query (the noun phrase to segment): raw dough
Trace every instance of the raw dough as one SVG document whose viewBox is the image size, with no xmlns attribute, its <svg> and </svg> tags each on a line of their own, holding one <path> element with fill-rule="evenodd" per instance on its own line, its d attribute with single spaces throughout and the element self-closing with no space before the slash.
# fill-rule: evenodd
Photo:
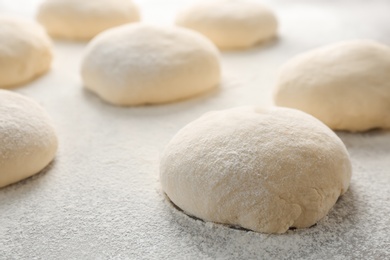
<svg viewBox="0 0 390 260">
<path fill-rule="evenodd" d="M 375 128 L 390 128 L 390 48 L 377 42 L 366 40 L 356 40 L 339 43 L 313 50 L 297 56 L 283 66 L 280 73 L 276 87 L 274 98 L 276 105 L 300 109 L 316 117 L 335 130 L 363 131 Z"/>
<path fill-rule="evenodd" d="M 243 0 L 203 0 L 185 9 L 179 13 L 176 19 L 176 24 L 182 26 L 195 30 L 203 34 L 213 41 L 218 47 L 223 49 L 246 48 L 274 37 L 277 32 L 277 19 L 271 11 L 258 3 L 253 1 Z"/>
<path fill-rule="evenodd" d="M 82 40 L 87 40 L 92 38 L 99 33 L 107 29 L 127 23 L 139 21 L 140 17 L 138 10 L 132 0 L 47 0 L 40 6 L 37 17 L 38 21 L 45 26 L 49 34 L 55 37 L 67 39 Z"/>
<path fill-rule="evenodd" d="M 217 86 L 220 80 L 219 52 L 208 39 L 197 33 L 183 28 L 175 27 L 162 27 L 144 24 L 134 24 L 126 25 L 106 31 L 94 39 L 88 46 L 82 65 L 82 76 L 85 87 L 95 92 L 103 99 L 115 105 L 136 105 L 169 102 L 190 97 L 199 94 Z"/>
<path fill-rule="evenodd" d="M 351 166 L 348 153 L 344 145 L 337 135 L 317 119 L 301 111 L 285 108 L 262 109 L 250 107 L 242 107 L 208 113 L 183 128 L 169 143 L 161 159 L 160 176 L 162 187 L 172 202 L 189 214 L 207 221 L 240 226 L 255 231 L 269 233 L 284 233 L 291 227 L 303 228 L 311 226 L 326 215 L 341 194 L 345 193 L 348 188 L 351 175 Z"/>
<path fill-rule="evenodd" d="M 16 17 L 8 16 L 0 16 L 0 88 L 7 88 L 16 86 L 29 81 L 49 70 L 52 58 L 51 42 L 45 31 L 39 24 Z"/>
<path fill-rule="evenodd" d="M 0 188 L 21 180 L 37 173 L 43 169 L 54 158 L 57 147 L 57 138 L 53 127 L 51 121 L 46 113 L 35 101 L 12 92 L 4 90 L 0 90 Z"/>
</svg>

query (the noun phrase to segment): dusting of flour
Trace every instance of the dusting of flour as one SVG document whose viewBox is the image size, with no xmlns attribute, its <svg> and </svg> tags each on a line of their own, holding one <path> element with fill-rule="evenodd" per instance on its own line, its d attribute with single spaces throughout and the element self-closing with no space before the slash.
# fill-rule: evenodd
<svg viewBox="0 0 390 260">
<path fill-rule="evenodd" d="M 220 90 L 212 94 L 173 104 L 125 109 L 107 105 L 97 97 L 82 90 L 79 78 L 79 64 L 85 45 L 55 42 L 56 56 L 53 71 L 40 81 L 16 90 L 44 103 L 55 123 L 59 136 L 60 150 L 49 174 L 41 174 L 26 181 L 0 189 L 0 259 L 235 259 L 390 259 L 390 204 L 390 132 L 372 132 L 361 134 L 337 133 L 347 147 L 352 160 L 353 172 L 350 188 L 339 200 L 327 216 L 314 227 L 290 231 L 282 235 L 267 235 L 205 222 L 188 217 L 165 201 L 158 180 L 160 154 L 168 142 L 180 128 L 209 111 L 244 105 L 263 105 L 271 100 L 271 91 L 277 69 L 292 55 L 316 46 L 348 38 L 365 37 L 390 43 L 389 34 L 383 33 L 390 21 L 388 0 L 367 1 L 361 0 L 347 1 L 265 0 L 281 19 L 281 39 L 275 44 L 240 52 L 222 53 L 224 77 Z M 164 18 L 174 17 L 178 5 L 185 5 L 187 0 L 147 0 L 138 2 L 146 20 L 162 24 Z M 38 0 L 0 0 L 0 7 L 33 16 Z M 233 85 L 232 77 L 237 79 Z"/>
</svg>

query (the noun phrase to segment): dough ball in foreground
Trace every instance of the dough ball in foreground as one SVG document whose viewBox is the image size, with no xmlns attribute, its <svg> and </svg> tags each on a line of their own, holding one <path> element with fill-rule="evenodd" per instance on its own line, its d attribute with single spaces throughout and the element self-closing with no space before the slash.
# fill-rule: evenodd
<svg viewBox="0 0 390 260">
<path fill-rule="evenodd" d="M 81 72 L 85 87 L 96 93 L 103 99 L 112 104 L 127 106 L 169 102 L 191 97 L 216 87 L 220 80 L 220 67 L 218 51 L 210 41 L 198 33 L 180 27 L 162 27 L 138 23 L 140 24 L 126 25 L 109 30 L 96 37 L 88 46 L 82 64 Z"/>
<path fill-rule="evenodd" d="M 274 14 L 268 9 L 256 2 L 247 0 L 203 0 L 181 11 L 176 18 L 176 24 L 200 32 L 214 42 L 220 49 L 226 49 L 247 48 L 259 43 L 273 38 L 277 33 L 277 20 Z"/>
<path fill-rule="evenodd" d="M 8 16 L 0 16 L 0 88 L 10 88 L 27 82 L 48 71 L 51 65 L 52 55 L 52 49 L 51 42 L 45 31 L 39 24 L 16 17 Z"/>
<path fill-rule="evenodd" d="M 43 25 L 51 36 L 59 38 L 78 40 L 89 40 L 99 33 L 107 29 L 127 23 L 139 21 L 140 17 L 138 9 L 135 5 L 132 0 L 46 0 L 39 8 L 37 16 L 38 21 Z"/>
<path fill-rule="evenodd" d="M 4 90 L 0 90 L 0 187 L 3 187 L 31 176 L 39 172 L 53 160 L 57 149 L 57 138 L 53 127 L 51 121 L 46 113 L 35 101 L 12 92 Z"/>
<path fill-rule="evenodd" d="M 238 226 L 260 232 L 271 233 L 284 233 L 291 227 L 302 228 L 311 226 L 326 215 L 338 199 L 348 188 L 351 175 L 351 166 L 349 156 L 344 145 L 335 133 L 314 117 L 297 110 L 285 108 L 276 108 L 262 109 L 250 107 L 241 107 L 220 111 L 207 113 L 178 132 L 168 145 L 161 159 L 160 176 L 162 187 L 170 200 L 188 214 L 209 221 Z"/>
<path fill-rule="evenodd" d="M 304 111 L 316 117 L 334 130 L 363 131 L 375 128 L 390 128 L 390 48 L 382 44 L 367 40 L 357 40 L 344 42 L 316 49 L 297 56 L 283 66 L 281 70 L 275 90 L 274 97 L 276 105 L 294 108 Z"/>
</svg>

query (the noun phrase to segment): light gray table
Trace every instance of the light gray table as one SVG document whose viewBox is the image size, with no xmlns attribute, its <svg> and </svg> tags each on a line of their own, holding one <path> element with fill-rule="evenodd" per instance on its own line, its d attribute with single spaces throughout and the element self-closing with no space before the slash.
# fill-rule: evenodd
<svg viewBox="0 0 390 260">
<path fill-rule="evenodd" d="M 165 201 L 160 188 L 158 174 L 159 157 L 165 145 L 178 130 L 207 111 L 242 105 L 268 105 L 272 103 L 271 95 L 278 68 L 293 55 L 311 48 L 345 39 L 369 38 L 390 44 L 390 1 L 341 0 L 337 1 L 301 0 L 270 0 L 265 2 L 276 11 L 281 23 L 279 39 L 273 43 L 243 51 L 222 53 L 224 76 L 220 89 L 197 98 L 172 104 L 132 108 L 113 107 L 100 101 L 96 96 L 83 89 L 78 73 L 80 60 L 85 44 L 55 41 L 55 58 L 52 70 L 45 76 L 24 87 L 14 90 L 39 101 L 52 117 L 56 125 L 60 142 L 60 147 L 55 162 L 42 173 L 19 183 L 0 190 L 0 259 L 213 259 L 217 258 L 256 259 L 390 259 L 390 132 L 378 131 L 360 134 L 338 133 L 350 152 L 353 165 L 353 174 L 350 189 L 338 202 L 329 215 L 313 228 L 291 231 L 283 235 L 268 235 L 234 229 L 193 219 L 176 210 Z M 139 0 L 144 19 L 158 24 L 170 24 L 178 8 L 186 5 L 190 1 L 168 0 Z M 15 13 L 28 17 L 33 17 L 38 0 L 0 0 L 0 13 Z"/>
</svg>

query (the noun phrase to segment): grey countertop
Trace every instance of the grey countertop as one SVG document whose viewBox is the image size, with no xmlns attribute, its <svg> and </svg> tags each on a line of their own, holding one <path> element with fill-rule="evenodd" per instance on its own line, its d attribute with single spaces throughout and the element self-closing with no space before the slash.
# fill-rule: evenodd
<svg viewBox="0 0 390 260">
<path fill-rule="evenodd" d="M 273 42 L 247 50 L 222 53 L 223 81 L 219 90 L 193 99 L 171 104 L 131 108 L 112 107 L 82 88 L 78 70 L 85 44 L 60 41 L 54 41 L 55 57 L 52 71 L 28 85 L 14 90 L 39 101 L 54 120 L 60 140 L 60 147 L 55 161 L 43 172 L 22 182 L 0 189 L 0 259 L 254 259 L 390 259 L 390 131 L 374 131 L 360 134 L 338 133 L 347 146 L 353 165 L 353 175 L 349 191 L 339 200 L 328 216 L 312 228 L 290 231 L 282 235 L 270 235 L 235 229 L 190 218 L 167 203 L 160 189 L 158 173 L 159 157 L 170 138 L 183 126 L 208 111 L 243 105 L 272 105 L 271 92 L 280 66 L 293 55 L 311 48 L 345 39 L 368 38 L 390 44 L 390 1 L 341 0 L 337 1 L 303 0 L 270 0 L 264 2 L 274 9 L 281 23 L 279 38 Z M 138 0 L 145 21 L 169 25 L 178 9 L 191 1 L 167 0 Z M 33 18 L 38 0 L 0 0 L 0 13 L 14 13 Z"/>
</svg>

